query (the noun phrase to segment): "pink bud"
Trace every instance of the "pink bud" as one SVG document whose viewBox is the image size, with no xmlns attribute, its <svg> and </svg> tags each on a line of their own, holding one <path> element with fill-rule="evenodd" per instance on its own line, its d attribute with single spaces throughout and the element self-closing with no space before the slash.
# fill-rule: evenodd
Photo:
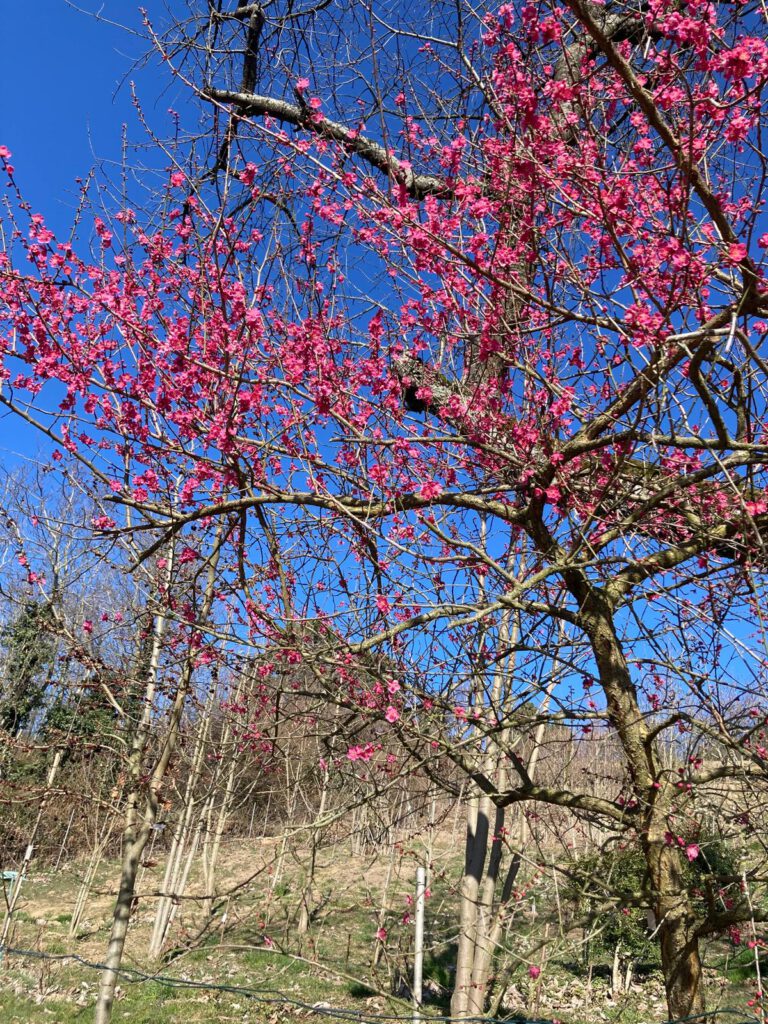
<svg viewBox="0 0 768 1024">
<path fill-rule="evenodd" d="M 541 972 L 541 968 L 536 965 L 530 965 L 528 969 L 528 973 L 531 978 L 535 980 L 540 976 Z"/>
</svg>

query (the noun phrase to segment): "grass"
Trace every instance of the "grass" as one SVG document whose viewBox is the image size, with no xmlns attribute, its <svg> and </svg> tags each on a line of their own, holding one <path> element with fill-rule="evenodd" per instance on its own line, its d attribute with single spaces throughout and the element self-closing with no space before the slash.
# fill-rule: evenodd
<svg viewBox="0 0 768 1024">
<path fill-rule="evenodd" d="M 155 904 L 141 898 L 130 932 L 124 965 L 202 983 L 253 989 L 258 1000 L 242 993 L 178 987 L 156 978 L 138 984 L 124 978 L 112 1020 L 129 1024 L 224 1024 L 229 1021 L 276 1024 L 292 1018 L 319 1020 L 308 1008 L 320 1004 L 376 1015 L 394 1013 L 410 1018 L 407 987 L 412 961 L 412 928 L 402 922 L 413 883 L 413 860 L 405 856 L 397 866 L 387 898 L 385 953 L 376 969 L 372 969 L 386 861 L 367 860 L 339 848 L 323 860 L 314 893 L 321 910 L 308 935 L 297 936 L 296 922 L 301 890 L 301 864 L 284 863 L 282 877 L 271 887 L 268 871 L 217 905 L 210 930 L 197 950 L 183 952 L 183 935 L 195 933 L 201 921 L 202 904 L 182 903 L 173 936 L 179 955 L 158 966 L 146 957 Z M 585 980 L 581 947 L 562 935 L 541 951 L 542 976 L 534 986 L 522 960 L 511 977 L 505 1016 L 519 1020 L 557 1017 L 564 1024 L 659 1024 L 665 1019 L 663 991 L 657 969 L 638 970 L 636 985 L 624 998 L 610 999 L 607 964 L 595 964 L 591 985 Z M 69 938 L 71 915 L 80 880 L 79 864 L 57 874 L 37 875 L 26 888 L 10 944 L 23 948 L 78 955 L 98 963 L 103 958 L 108 933 L 115 865 L 102 865 L 77 938 Z M 0 1020 L 5 1024 L 91 1022 L 99 972 L 69 960 L 52 963 L 8 957 L 0 975 Z M 442 856 L 443 876 L 436 874 L 427 911 L 427 949 L 424 971 L 429 1003 L 426 1016 L 449 1011 L 455 956 L 455 850 L 447 847 Z M 754 975 L 753 952 L 714 942 L 709 960 L 717 965 L 712 1004 L 746 1008 Z M 228 886 L 252 875 L 258 857 L 269 858 L 273 850 L 242 845 L 231 849 L 222 878 Z M 520 911 L 506 940 L 512 953 L 524 953 L 541 927 L 541 921 Z M 141 892 L 156 891 L 163 876 L 161 864 L 144 872 Z"/>
</svg>

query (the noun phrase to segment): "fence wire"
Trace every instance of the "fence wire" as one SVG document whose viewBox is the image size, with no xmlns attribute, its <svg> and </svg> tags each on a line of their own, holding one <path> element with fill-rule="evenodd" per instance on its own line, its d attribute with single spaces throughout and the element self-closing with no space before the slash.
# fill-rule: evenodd
<svg viewBox="0 0 768 1024">
<path fill-rule="evenodd" d="M 372 1013 L 341 1007 L 333 1007 L 323 1003 L 310 1004 L 272 989 L 258 989 L 244 986 L 195 980 L 156 973 L 148 973 L 136 968 L 122 967 L 115 973 L 128 984 L 158 983 L 173 988 L 209 991 L 235 995 L 261 1005 L 273 1007 L 291 1007 L 314 1015 L 357 1024 L 377 1024 L 381 1022 L 414 1022 L 415 1011 L 399 1014 Z M 556 1024 L 552 1019 L 531 1017 L 514 1014 L 499 1018 L 483 1016 L 457 1018 L 449 1015 L 431 1014 L 427 1007 L 419 1007 L 417 1016 L 425 1022 L 441 1024 Z M 106 964 L 90 960 L 77 954 L 58 954 L 0 945 L 0 964 L 6 956 L 49 962 L 72 962 L 99 972 L 108 968 Z M 735 1007 L 726 1007 L 715 1010 L 662 1022 L 657 1024 L 713 1024 L 719 1018 L 728 1018 L 728 1024 L 766 1024 L 766 1019 L 753 1016 Z"/>
</svg>

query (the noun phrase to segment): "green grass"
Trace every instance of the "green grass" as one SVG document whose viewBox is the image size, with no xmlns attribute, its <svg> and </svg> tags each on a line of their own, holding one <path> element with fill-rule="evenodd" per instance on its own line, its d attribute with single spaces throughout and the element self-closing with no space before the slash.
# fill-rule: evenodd
<svg viewBox="0 0 768 1024">
<path fill-rule="evenodd" d="M 297 935 L 296 924 L 303 867 L 286 863 L 283 876 L 271 894 L 265 876 L 217 906 L 205 943 L 192 953 L 184 950 L 181 922 L 193 933 L 203 920 L 199 907 L 183 904 L 172 939 L 178 955 L 161 965 L 147 960 L 147 945 L 152 922 L 153 902 L 142 899 L 130 930 L 125 965 L 180 978 L 254 990 L 262 1001 L 240 993 L 178 987 L 158 979 L 137 983 L 121 979 L 121 995 L 115 1005 L 113 1024 L 229 1024 L 262 1024 L 293 1019 L 312 1019 L 297 1004 L 322 1004 L 370 1013 L 410 1014 L 408 1004 L 391 996 L 410 975 L 413 928 L 402 923 L 406 897 L 413 889 L 413 863 L 405 858 L 397 869 L 388 896 L 386 953 L 374 972 L 371 967 L 384 866 L 367 876 L 372 862 L 352 865 L 352 856 L 341 852 L 323 864 L 314 892 L 321 909 L 307 936 Z M 609 1000 L 608 961 L 593 965 L 592 1004 L 587 1004 L 582 945 L 566 936 L 555 937 L 542 961 L 541 1003 L 536 1003 L 526 970 L 525 949 L 534 948 L 542 925 L 521 911 L 503 942 L 516 965 L 510 981 L 517 1018 L 556 1018 L 567 1024 L 660 1024 L 665 1020 L 659 971 L 650 963 L 636 973 L 638 985 L 624 1000 Z M 77 954 L 96 962 L 102 960 L 106 944 L 116 865 L 103 864 L 78 939 L 66 935 L 81 873 L 75 864 L 56 874 L 39 876 L 27 887 L 14 928 L 13 944 L 22 948 Z M 4 1024 L 91 1024 L 99 972 L 69 960 L 50 964 L 10 957 L 0 973 L 0 1021 Z M 427 951 L 424 976 L 430 991 L 427 1016 L 448 1011 L 455 959 L 457 866 L 431 881 L 432 898 L 427 905 Z M 754 952 L 716 939 L 707 953 L 712 975 L 711 1005 L 738 1007 L 746 1013 L 754 976 Z M 150 869 L 143 882 L 148 891 L 157 884 Z M 446 850 L 444 867 L 454 854 Z"/>
<path fill-rule="evenodd" d="M 230 1021 L 260 1021 L 266 1019 L 265 1008 L 235 993 L 218 994 L 184 989 L 157 982 L 149 982 L 141 984 L 126 984 L 114 1006 L 113 1021 L 129 1024 L 220 1024 Z M 97 986 L 91 985 L 85 997 L 78 998 L 77 986 L 52 993 L 46 993 L 43 1001 L 38 1001 L 31 993 L 27 996 L 17 995 L 6 989 L 0 989 L 0 1020 L 7 1024 L 91 1024 Z"/>
</svg>

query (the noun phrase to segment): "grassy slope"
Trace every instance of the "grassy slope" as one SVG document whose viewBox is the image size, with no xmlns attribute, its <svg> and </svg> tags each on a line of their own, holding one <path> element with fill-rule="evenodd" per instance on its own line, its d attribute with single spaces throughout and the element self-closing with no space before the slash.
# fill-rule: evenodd
<svg viewBox="0 0 768 1024">
<path fill-rule="evenodd" d="M 122 982 L 114 1020 L 128 1024 L 145 1024 L 264 1021 L 268 1023 L 317 1016 L 281 1000 L 345 1008 L 369 1015 L 410 1012 L 406 1000 L 390 998 L 392 990 L 408 996 L 402 984 L 409 974 L 413 925 L 403 924 L 415 863 L 408 853 L 396 860 L 387 896 L 387 948 L 376 970 L 371 970 L 378 916 L 387 869 L 387 858 L 364 857 L 338 846 L 323 851 L 314 895 L 321 908 L 308 936 L 296 936 L 295 921 L 301 894 L 303 850 L 285 858 L 275 883 L 280 851 L 275 841 L 234 842 L 228 845 L 219 887 L 233 890 L 231 897 L 217 903 L 212 925 L 201 947 L 162 965 L 151 964 L 146 955 L 155 901 L 141 898 L 130 933 L 126 966 L 206 983 L 257 989 L 258 1000 L 238 993 L 178 988 L 156 981 Z M 606 968 L 597 967 L 589 984 L 583 974 L 578 946 L 554 936 L 538 959 L 544 965 L 540 979 L 531 981 L 522 962 L 511 980 L 505 1014 L 559 1019 L 566 1024 L 593 1024 L 597 1021 L 647 1022 L 665 1020 L 660 980 L 652 972 L 619 1001 L 609 998 Z M 115 864 L 103 865 L 78 936 L 68 938 L 69 914 L 76 895 L 81 865 L 72 864 L 55 874 L 34 873 L 26 884 L 11 942 L 18 947 L 100 961 L 106 945 Z M 0 1018 L 3 1024 L 90 1021 L 99 972 L 70 961 L 52 962 L 8 956 L 0 971 Z M 445 877 L 435 876 L 427 909 L 428 945 L 426 976 L 430 981 L 432 1013 L 446 1012 L 452 954 L 448 940 L 454 933 L 456 855 L 446 837 L 434 860 L 445 868 Z M 746 1009 L 754 975 L 754 955 L 718 944 L 709 957 L 720 969 L 711 976 L 711 1003 Z M 541 938 L 542 919 L 521 908 L 509 932 L 510 947 L 527 946 Z M 174 942 L 197 931 L 202 918 L 198 901 L 183 901 L 173 935 Z M 146 868 L 139 883 L 142 894 L 157 891 L 162 882 L 162 865 Z"/>
</svg>

